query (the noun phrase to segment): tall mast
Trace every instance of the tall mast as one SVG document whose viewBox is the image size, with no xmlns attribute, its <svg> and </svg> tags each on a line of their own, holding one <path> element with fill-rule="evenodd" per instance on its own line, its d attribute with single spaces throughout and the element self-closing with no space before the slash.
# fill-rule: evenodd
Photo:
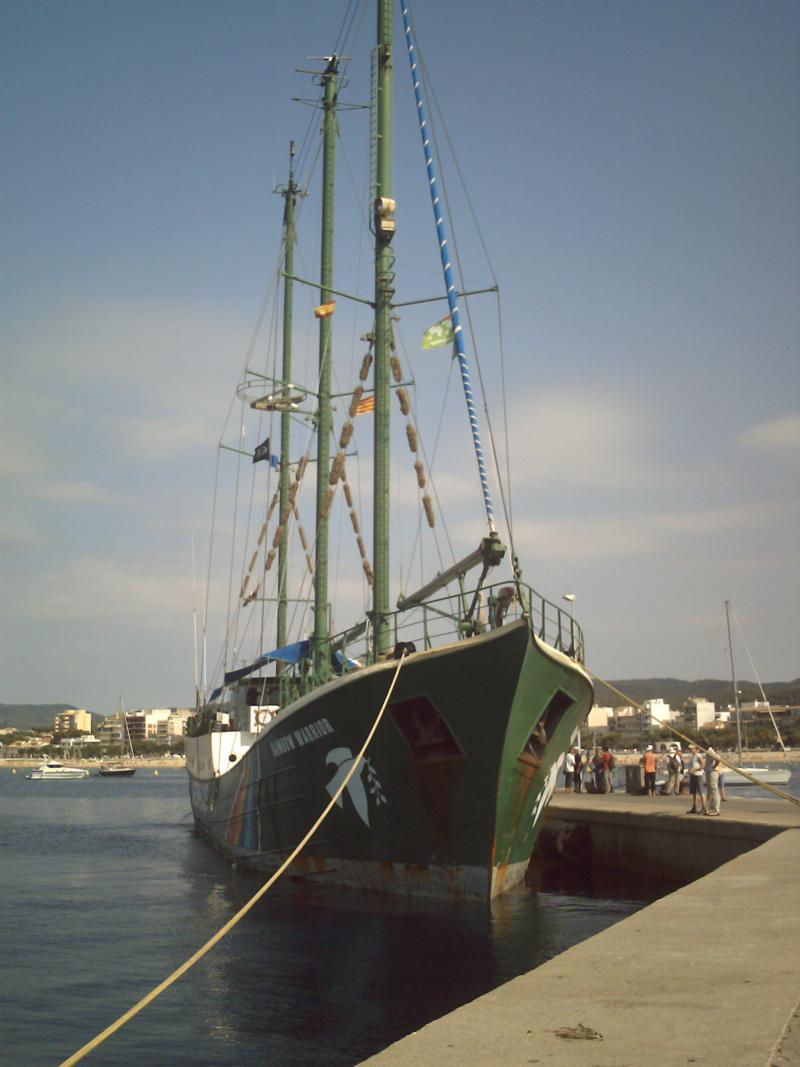
<svg viewBox="0 0 800 1067">
<path fill-rule="evenodd" d="M 287 515 L 290 478 L 290 441 L 291 421 L 287 403 L 291 392 L 293 267 L 295 235 L 295 215 L 298 189 L 294 179 L 295 146 L 293 140 L 290 145 L 289 175 L 288 184 L 277 192 L 284 197 L 284 284 L 283 307 L 283 350 L 282 373 L 283 395 L 288 400 L 281 415 L 281 436 L 279 484 L 279 515 Z M 287 635 L 287 598 L 288 539 L 285 528 L 278 550 L 278 592 L 276 645 L 279 649 L 285 646 Z M 283 663 L 277 662 L 276 667 L 278 675 L 283 673 Z M 281 682 L 281 704 L 284 702 Z"/>
<path fill-rule="evenodd" d="M 330 497 L 326 500 L 330 462 L 330 439 L 332 424 L 330 392 L 331 388 L 331 359 L 332 321 L 330 315 L 321 315 L 319 322 L 319 363 L 317 441 L 316 543 L 313 659 L 316 679 L 323 679 L 330 671 L 328 616 L 328 513 Z M 337 127 L 336 108 L 338 92 L 338 57 L 333 55 L 321 77 L 323 89 L 323 171 L 320 291 L 320 305 L 332 302 L 334 210 L 335 146 Z"/>
<path fill-rule="evenodd" d="M 391 200 L 392 144 L 392 0 L 378 0 L 377 50 L 375 174 L 376 178 L 375 229 L 375 358 L 374 381 L 375 386 L 374 449 L 374 524 L 373 649 L 375 656 L 387 650 L 389 643 L 389 577 L 390 397 L 391 301 L 394 294 L 393 260 L 390 245 L 394 230 L 394 204 Z"/>
<path fill-rule="evenodd" d="M 738 689 L 735 668 L 734 653 L 731 634 L 730 617 L 730 600 L 725 601 L 727 631 L 728 638 L 734 701 L 737 731 L 737 748 L 739 765 L 742 761 L 741 730 L 741 720 Z"/>
</svg>

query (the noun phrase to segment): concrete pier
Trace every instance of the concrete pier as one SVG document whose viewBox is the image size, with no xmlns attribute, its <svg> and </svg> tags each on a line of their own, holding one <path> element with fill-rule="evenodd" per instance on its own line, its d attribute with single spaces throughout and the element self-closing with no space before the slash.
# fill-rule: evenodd
<svg viewBox="0 0 800 1067">
<path fill-rule="evenodd" d="M 427 1026 L 366 1061 L 372 1065 L 538 1064 L 553 1067 L 676 1067 L 691 1063 L 711 1067 L 787 1067 L 800 1061 L 800 808 L 777 800 L 728 800 L 720 818 L 685 815 L 688 798 L 556 795 L 548 817 L 588 825 L 594 850 L 601 841 L 608 850 L 602 863 L 645 874 L 648 856 L 658 866 L 669 855 L 688 854 L 684 869 L 697 868 L 703 876 L 531 971 Z"/>
<path fill-rule="evenodd" d="M 589 836 L 593 865 L 624 873 L 682 884 L 706 875 L 744 852 L 757 847 L 785 829 L 800 829 L 800 806 L 773 799 L 732 798 L 723 803 L 721 817 L 690 816 L 691 799 L 687 796 L 631 796 L 624 793 L 597 795 L 563 792 L 555 794 L 546 810 L 546 822 L 566 824 L 582 829 Z"/>
</svg>

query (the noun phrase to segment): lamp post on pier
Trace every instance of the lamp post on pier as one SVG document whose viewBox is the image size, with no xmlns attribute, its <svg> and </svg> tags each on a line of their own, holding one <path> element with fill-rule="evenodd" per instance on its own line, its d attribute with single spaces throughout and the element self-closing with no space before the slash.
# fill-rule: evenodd
<svg viewBox="0 0 800 1067">
<path fill-rule="evenodd" d="M 575 646 L 574 619 L 574 604 L 576 599 L 576 595 L 572 593 L 567 593 L 562 596 L 563 600 L 569 603 L 570 607 L 570 655 L 575 656 L 576 651 Z M 581 742 L 580 727 L 577 728 L 576 734 L 578 747 L 580 748 Z"/>
<path fill-rule="evenodd" d="M 576 595 L 572 593 L 566 593 L 562 598 L 570 604 L 570 626 L 571 648 L 571 654 L 574 655 L 575 651 L 574 618 L 574 604 L 576 599 Z"/>
</svg>

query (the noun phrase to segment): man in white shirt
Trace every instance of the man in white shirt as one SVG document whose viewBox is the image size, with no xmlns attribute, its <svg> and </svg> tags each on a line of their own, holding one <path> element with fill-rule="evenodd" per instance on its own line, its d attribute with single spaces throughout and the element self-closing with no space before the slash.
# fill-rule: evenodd
<svg viewBox="0 0 800 1067">
<path fill-rule="evenodd" d="M 703 784 L 704 760 L 696 745 L 692 744 L 689 748 L 690 756 L 688 767 L 688 771 L 692 808 L 687 812 L 691 814 L 706 814 L 706 805 Z M 702 810 L 698 810 L 698 799 Z"/>
<path fill-rule="evenodd" d="M 574 790 L 575 768 L 575 748 L 567 752 L 565 758 L 564 770 L 565 776 L 565 790 L 570 791 Z"/>
<path fill-rule="evenodd" d="M 719 771 L 720 761 L 712 747 L 709 747 L 706 753 L 704 768 L 708 801 L 705 814 L 711 816 L 720 816 L 720 809 Z"/>
</svg>

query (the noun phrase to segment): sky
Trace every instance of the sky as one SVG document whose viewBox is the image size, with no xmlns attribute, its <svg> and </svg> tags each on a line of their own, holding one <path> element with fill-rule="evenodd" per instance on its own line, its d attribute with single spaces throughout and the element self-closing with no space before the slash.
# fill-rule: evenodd
<svg viewBox="0 0 800 1067">
<path fill-rule="evenodd" d="M 466 287 L 500 286 L 502 348 L 493 296 L 474 297 L 477 356 L 504 468 L 508 432 L 514 538 L 526 581 L 557 604 L 569 592 L 585 631 L 588 667 L 602 678 L 728 676 L 723 602 L 730 598 L 754 664 L 737 648 L 739 675 L 773 682 L 800 676 L 800 8 L 792 0 L 673 2 L 442 0 L 417 12 L 418 41 L 446 127 L 438 127 L 452 204 Z M 195 678 L 193 619 L 209 598 L 209 670 L 218 657 L 228 585 L 227 539 L 251 517 L 252 463 L 239 466 L 217 443 L 239 443 L 238 406 L 225 422 L 242 366 L 272 367 L 278 330 L 276 294 L 282 203 L 272 190 L 286 180 L 289 139 L 296 139 L 304 185 L 296 272 L 310 281 L 319 275 L 319 114 L 310 69 L 346 41 L 346 102 L 366 104 L 373 12 L 335 2 L 51 0 L 1 0 L 2 351 L 0 703 L 64 702 L 95 710 L 192 704 Z M 397 341 L 436 478 L 439 548 L 445 523 L 456 555 L 468 552 L 486 532 L 463 404 L 446 353 L 422 353 L 420 339 L 442 304 L 400 309 Z M 398 300 L 442 293 L 400 22 L 395 26 L 395 242 Z M 369 236 L 365 228 L 367 110 L 341 112 L 334 283 L 345 292 L 370 296 Z M 434 546 L 415 549 L 416 495 L 401 420 L 395 420 L 391 496 L 411 514 L 393 521 L 393 597 L 421 568 L 439 566 Z M 335 389 L 353 388 L 368 326 L 361 305 L 340 299 L 334 324 Z M 313 383 L 317 356 L 313 289 L 296 285 L 295 380 Z M 363 607 L 364 591 L 351 545 L 332 565 L 340 629 Z M 358 427 L 358 456 L 349 467 L 368 535 L 369 427 Z M 313 516 L 313 482 L 300 497 L 306 525 Z M 460 192 L 448 137 L 470 197 Z M 339 33 L 351 9 L 353 34 Z"/>
</svg>

